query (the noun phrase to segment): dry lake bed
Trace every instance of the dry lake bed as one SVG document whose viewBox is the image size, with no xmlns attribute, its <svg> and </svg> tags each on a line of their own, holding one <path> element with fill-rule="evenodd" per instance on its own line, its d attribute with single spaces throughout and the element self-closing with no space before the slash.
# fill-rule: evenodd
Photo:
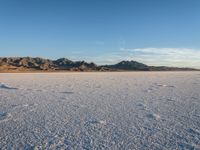
<svg viewBox="0 0 200 150">
<path fill-rule="evenodd" d="M 94 72 L 92 73 L 52 73 L 0 74 L 0 149 L 63 149 L 88 149 L 101 149 L 122 150 L 130 149 L 147 150 L 151 149 L 166 150 L 178 150 L 187 149 L 192 150 L 200 149 L 200 72 L 112 72 L 108 73 Z"/>
</svg>

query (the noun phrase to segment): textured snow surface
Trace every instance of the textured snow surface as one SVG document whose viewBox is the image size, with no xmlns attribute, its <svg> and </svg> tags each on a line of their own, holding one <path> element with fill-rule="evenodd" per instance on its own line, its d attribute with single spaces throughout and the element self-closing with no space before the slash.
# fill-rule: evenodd
<svg viewBox="0 0 200 150">
<path fill-rule="evenodd" d="M 162 149 L 166 150 L 177 149 L 200 149 L 200 72 L 137 72 L 99 73 L 55 73 L 21 74 L 0 74 L 0 149 L 84 149 L 111 149 L 115 150 L 120 149 L 139 149 L 143 150 L 148 149 Z"/>
</svg>

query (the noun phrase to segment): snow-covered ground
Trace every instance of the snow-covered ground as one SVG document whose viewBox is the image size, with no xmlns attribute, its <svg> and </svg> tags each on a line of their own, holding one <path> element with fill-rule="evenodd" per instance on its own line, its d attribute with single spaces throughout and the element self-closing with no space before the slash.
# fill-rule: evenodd
<svg viewBox="0 0 200 150">
<path fill-rule="evenodd" d="M 0 149 L 89 149 L 111 149 L 115 150 L 120 149 L 139 149 L 143 150 L 148 149 L 162 149 L 166 150 L 177 149 L 200 149 L 200 72 L 125 72 L 99 73 L 57 73 L 11 74 L 0 74 Z"/>
</svg>

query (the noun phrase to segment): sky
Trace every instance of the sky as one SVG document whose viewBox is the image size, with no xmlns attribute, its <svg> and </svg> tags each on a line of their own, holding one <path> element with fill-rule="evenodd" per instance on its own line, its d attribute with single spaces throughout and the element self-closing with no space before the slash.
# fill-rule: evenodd
<svg viewBox="0 0 200 150">
<path fill-rule="evenodd" d="M 22 56 L 41 57 L 53 59 L 64 57 L 73 60 L 85 60 L 89 62 L 93 61 L 98 64 L 113 64 L 122 60 L 133 60 L 152 65 L 159 66 L 161 65 L 170 66 L 193 67 L 200 68 L 200 0 L 0 0 L 0 57 L 14 57 Z"/>
</svg>

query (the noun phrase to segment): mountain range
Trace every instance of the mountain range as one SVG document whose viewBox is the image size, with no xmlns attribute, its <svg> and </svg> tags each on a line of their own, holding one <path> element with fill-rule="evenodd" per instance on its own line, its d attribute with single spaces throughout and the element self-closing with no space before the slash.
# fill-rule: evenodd
<svg viewBox="0 0 200 150">
<path fill-rule="evenodd" d="M 29 57 L 1 57 L 0 60 L 0 72 L 22 72 L 43 71 L 47 71 L 51 72 L 56 71 L 194 71 L 198 69 L 188 68 L 169 67 L 163 66 L 158 66 L 160 67 L 154 66 L 149 66 L 139 62 L 133 61 L 122 61 L 116 64 L 112 65 L 103 65 L 99 66 L 94 63 L 90 63 L 83 61 L 72 61 L 68 59 L 64 58 L 56 59 L 58 60 L 53 60 L 36 57 L 35 58 Z"/>
</svg>

